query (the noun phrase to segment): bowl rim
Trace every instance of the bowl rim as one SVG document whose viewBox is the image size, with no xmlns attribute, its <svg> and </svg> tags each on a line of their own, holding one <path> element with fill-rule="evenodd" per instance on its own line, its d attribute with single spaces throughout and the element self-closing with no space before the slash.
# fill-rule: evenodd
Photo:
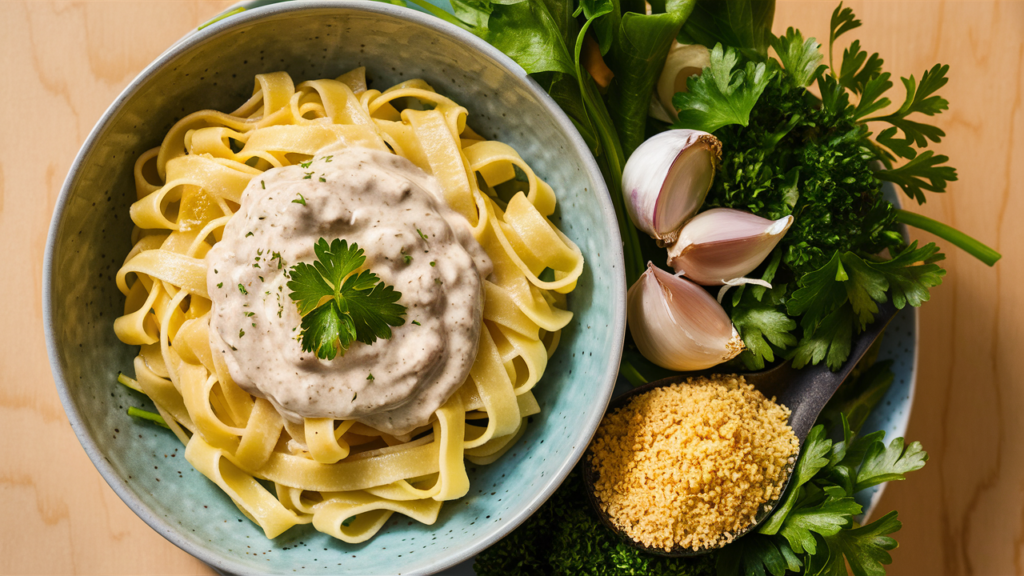
<svg viewBox="0 0 1024 576">
<path fill-rule="evenodd" d="M 613 240 L 606 254 L 621 263 L 623 254 L 616 216 L 603 177 L 591 152 L 570 120 L 547 93 L 513 60 L 474 35 L 438 18 L 411 9 L 365 0 L 349 0 L 342 4 L 325 0 L 295 0 L 255 8 L 211 24 L 202 30 L 194 31 L 162 53 L 133 79 L 106 110 L 89 133 L 75 157 L 60 190 L 48 230 L 43 263 L 42 295 L 43 322 L 48 359 L 61 402 L 73 431 L 96 469 L 121 500 L 142 520 L 171 543 L 219 571 L 238 574 L 253 573 L 252 567 L 239 563 L 231 556 L 221 555 L 191 540 L 146 505 L 106 459 L 84 423 L 85 419 L 71 397 L 55 333 L 52 293 L 55 257 L 54 251 L 71 192 L 87 159 L 97 142 L 106 132 L 124 104 L 138 93 L 149 79 L 167 69 L 173 59 L 216 37 L 228 34 L 264 19 L 295 12 L 358 12 L 399 19 L 425 28 L 434 33 L 447 36 L 490 59 L 507 72 L 519 86 L 535 97 L 567 136 L 593 182 L 601 216 Z M 561 484 L 583 454 L 590 439 L 573 447 L 571 454 L 524 505 L 479 542 L 414 570 L 418 574 L 436 573 L 465 561 L 501 539 L 521 524 L 547 500 Z M 625 335 L 625 286 L 624 269 L 622 265 L 612 268 L 616 281 L 610 282 L 614 309 L 611 320 L 612 356 L 620 359 Z M 595 406 L 606 407 L 611 399 L 617 375 L 618 361 L 611 363 Z M 582 424 L 594 433 L 605 411 L 595 409 Z"/>
</svg>

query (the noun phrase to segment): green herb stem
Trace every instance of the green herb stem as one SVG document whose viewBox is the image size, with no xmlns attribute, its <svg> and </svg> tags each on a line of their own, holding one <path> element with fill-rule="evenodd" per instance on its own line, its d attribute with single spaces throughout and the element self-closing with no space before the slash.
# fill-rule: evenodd
<svg viewBox="0 0 1024 576">
<path fill-rule="evenodd" d="M 158 425 L 169 429 L 169 427 L 165 420 L 159 414 L 142 410 L 134 407 L 129 407 L 127 411 L 128 415 L 150 421 Z"/>
<path fill-rule="evenodd" d="M 629 362 L 624 359 L 620 364 L 620 374 L 634 387 L 640 386 L 648 383 L 647 379 Z"/>
<path fill-rule="evenodd" d="M 637 229 L 631 223 L 626 215 L 625 202 L 621 187 L 625 159 L 623 149 L 610 115 L 589 74 L 582 70 L 579 64 L 583 40 L 589 25 L 595 20 L 591 19 L 581 28 L 576 45 L 576 71 L 584 105 L 594 124 L 598 140 L 599 152 L 596 156 L 610 193 L 622 239 L 627 287 L 632 286 L 643 273 L 644 268 Z"/>
<path fill-rule="evenodd" d="M 955 229 L 950 226 L 927 217 L 898 208 L 895 212 L 896 221 L 931 233 L 955 245 L 978 259 L 989 266 L 993 266 L 1003 255 L 983 243 L 960 231 Z"/>
<path fill-rule="evenodd" d="M 200 31 L 209 26 L 213 24 L 229 17 L 241 13 L 247 9 L 244 7 L 240 7 L 226 13 L 216 17 L 197 27 L 197 31 Z"/>
</svg>

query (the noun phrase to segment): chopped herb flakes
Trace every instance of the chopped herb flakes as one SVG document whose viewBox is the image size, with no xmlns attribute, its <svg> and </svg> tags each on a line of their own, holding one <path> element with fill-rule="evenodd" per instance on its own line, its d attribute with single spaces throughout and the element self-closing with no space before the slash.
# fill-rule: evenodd
<svg viewBox="0 0 1024 576">
<path fill-rule="evenodd" d="M 423 233 L 419 228 L 416 228 L 416 231 L 420 238 L 424 240 L 428 240 L 428 236 Z"/>
<path fill-rule="evenodd" d="M 418 326 L 421 326 L 420 322 L 416 321 L 412 321 L 411 323 Z"/>
<path fill-rule="evenodd" d="M 304 206 L 306 206 L 306 201 L 304 197 L 300 192 L 296 194 L 300 197 L 297 199 L 292 200 L 292 203 L 300 204 Z"/>
<path fill-rule="evenodd" d="M 238 286 L 239 291 L 244 295 L 248 295 L 248 293 L 246 289 L 243 285 L 244 284 L 239 283 Z"/>
</svg>

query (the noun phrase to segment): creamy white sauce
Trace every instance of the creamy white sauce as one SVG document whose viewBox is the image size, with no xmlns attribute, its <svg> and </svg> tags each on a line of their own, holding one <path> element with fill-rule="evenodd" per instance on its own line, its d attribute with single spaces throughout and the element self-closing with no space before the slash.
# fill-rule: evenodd
<svg viewBox="0 0 1024 576">
<path fill-rule="evenodd" d="M 293 166 L 269 170 L 246 187 L 239 212 L 225 226 L 223 237 L 208 254 L 208 289 L 214 304 L 211 319 L 211 347 L 222 355 L 235 382 L 252 394 L 269 399 L 289 421 L 318 417 L 353 419 L 390 434 L 404 434 L 428 422 L 433 412 L 465 381 L 476 356 L 483 307 L 481 279 L 491 273 L 491 262 L 472 236 L 467 220 L 447 207 L 435 180 L 403 158 L 382 151 L 352 148 L 321 151 L 309 167 Z M 406 306 L 405 324 L 392 328 L 393 336 L 370 345 L 354 342 L 344 354 L 328 362 L 302 350 L 299 340 L 301 318 L 288 290 L 286 272 L 298 262 L 312 263 L 316 259 L 313 248 L 318 239 L 344 239 L 365 250 L 366 267 L 402 294 L 398 303 Z"/>
</svg>

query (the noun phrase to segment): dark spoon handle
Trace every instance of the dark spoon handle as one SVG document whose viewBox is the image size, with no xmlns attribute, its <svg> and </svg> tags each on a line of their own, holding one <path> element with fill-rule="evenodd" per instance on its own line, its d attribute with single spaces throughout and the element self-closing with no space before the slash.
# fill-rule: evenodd
<svg viewBox="0 0 1024 576">
<path fill-rule="evenodd" d="M 793 374 L 788 386 L 778 396 L 778 401 L 791 410 L 790 425 L 802 444 L 821 412 L 838 388 L 843 383 L 880 335 L 898 311 L 890 301 L 880 305 L 874 321 L 865 331 L 853 339 L 850 354 L 847 360 L 838 371 L 832 372 L 824 361 L 814 366 L 806 366 Z"/>
</svg>

